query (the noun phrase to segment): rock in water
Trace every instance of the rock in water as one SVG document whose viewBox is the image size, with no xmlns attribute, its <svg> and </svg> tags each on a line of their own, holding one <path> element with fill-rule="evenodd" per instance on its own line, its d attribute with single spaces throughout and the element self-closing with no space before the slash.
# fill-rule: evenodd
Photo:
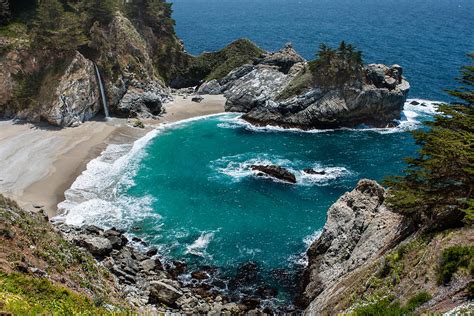
<svg viewBox="0 0 474 316">
<path fill-rule="evenodd" d="M 324 170 L 318 171 L 311 168 L 307 168 L 309 169 L 304 169 L 303 171 L 308 174 L 315 175 L 325 175 L 326 173 L 326 171 Z"/>
<path fill-rule="evenodd" d="M 343 195 L 328 209 L 327 221 L 320 237 L 310 247 L 307 252 L 309 264 L 304 274 L 304 290 L 298 302 L 303 307 L 311 303 L 307 309 L 308 314 L 322 314 L 321 308 L 329 306 L 328 301 L 331 297 L 331 292 L 340 289 L 339 281 L 347 279 L 350 273 L 365 264 L 372 262 L 396 244 L 410 232 L 411 226 L 404 217 L 389 210 L 384 204 L 385 192 L 384 188 L 374 181 L 364 179 L 360 181 L 354 190 Z"/>
<path fill-rule="evenodd" d="M 314 129 L 322 128 L 354 127 L 361 124 L 365 124 L 377 127 L 385 127 L 390 123 L 400 118 L 410 87 L 408 82 L 402 77 L 403 71 L 402 66 L 396 65 L 389 67 L 378 64 L 372 64 L 360 69 L 360 75 L 354 80 L 344 84 L 325 87 L 316 85 L 311 79 L 311 70 L 307 63 L 295 52 L 290 45 L 275 53 L 265 55 L 260 59 L 255 61 L 253 65 L 245 65 L 234 70 L 218 82 L 227 99 L 225 111 L 244 112 L 243 118 L 254 125 L 262 126 L 271 125 L 289 128 Z M 306 83 L 297 89 L 293 85 L 298 86 L 299 80 Z"/>
<path fill-rule="evenodd" d="M 286 169 L 279 166 L 273 165 L 253 165 L 252 164 L 251 169 L 255 171 L 258 171 L 273 178 L 294 184 L 296 183 L 296 179 L 295 175 L 290 172 Z"/>
</svg>

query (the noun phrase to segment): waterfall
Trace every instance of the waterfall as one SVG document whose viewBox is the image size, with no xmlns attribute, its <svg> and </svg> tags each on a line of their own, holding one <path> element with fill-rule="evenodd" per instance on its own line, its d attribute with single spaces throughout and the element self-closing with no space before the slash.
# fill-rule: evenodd
<svg viewBox="0 0 474 316">
<path fill-rule="evenodd" d="M 109 116 L 109 111 L 106 97 L 105 93 L 102 79 L 98 68 L 96 64 L 94 63 L 96 74 L 99 86 L 102 101 L 105 117 L 108 118 Z"/>
</svg>

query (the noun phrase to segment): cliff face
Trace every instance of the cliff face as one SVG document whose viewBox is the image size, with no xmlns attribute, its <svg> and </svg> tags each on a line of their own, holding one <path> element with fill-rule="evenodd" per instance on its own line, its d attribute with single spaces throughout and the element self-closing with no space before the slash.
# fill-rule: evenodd
<svg viewBox="0 0 474 316">
<path fill-rule="evenodd" d="M 390 210 L 384 203 L 385 189 L 375 182 L 370 180 L 361 180 L 354 190 L 343 195 L 328 209 L 327 220 L 321 235 L 310 247 L 307 252 L 309 264 L 305 271 L 303 281 L 303 290 L 296 303 L 305 308 L 305 313 L 309 315 L 331 315 L 353 311 L 358 314 L 358 308 L 374 306 L 372 310 L 387 309 L 397 304 L 406 305 L 416 297 L 424 297 L 416 306 L 412 304 L 412 312 L 416 307 L 418 312 L 442 312 L 447 311 L 468 301 L 468 285 L 472 278 L 472 272 L 461 273 L 448 284 L 439 284 L 439 268 L 443 251 L 451 247 L 474 245 L 472 226 L 441 233 L 431 236 L 417 235 L 410 220 Z"/>
<path fill-rule="evenodd" d="M 409 84 L 402 76 L 403 69 L 397 65 L 390 67 L 383 65 L 371 64 L 360 70 L 361 74 L 356 79 L 343 84 L 333 85 L 320 83 L 329 81 L 329 77 L 324 74 L 313 74 L 308 65 L 291 47 L 287 46 L 279 52 L 268 54 L 263 58 L 255 61 L 253 65 L 246 65 L 236 70 L 220 81 L 221 89 L 215 90 L 216 82 L 209 82 L 213 87 L 213 91 L 225 91 L 227 99 L 226 110 L 246 113 L 242 118 L 256 125 L 276 125 L 284 127 L 293 127 L 305 129 L 323 128 L 353 127 L 361 124 L 365 124 L 377 127 L 384 127 L 388 126 L 401 117 L 401 112 L 409 90 Z M 210 91 L 206 86 L 204 91 Z"/>
<path fill-rule="evenodd" d="M 321 235 L 315 243 L 311 245 L 307 253 L 309 262 L 304 279 L 304 290 L 302 300 L 308 303 L 317 298 L 311 305 L 318 306 L 325 296 L 324 291 L 330 289 L 335 282 L 367 262 L 371 262 L 395 245 L 397 241 L 407 236 L 410 227 L 402 216 L 394 213 L 387 209 L 383 203 L 385 191 L 378 183 L 368 180 L 361 180 L 353 191 L 345 194 L 332 205 L 328 211 L 326 224 Z"/>
</svg>

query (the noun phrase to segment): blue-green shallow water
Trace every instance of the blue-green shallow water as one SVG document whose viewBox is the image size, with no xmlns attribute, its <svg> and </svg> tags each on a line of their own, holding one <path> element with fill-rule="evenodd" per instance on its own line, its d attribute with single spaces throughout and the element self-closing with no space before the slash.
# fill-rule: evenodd
<svg viewBox="0 0 474 316">
<path fill-rule="evenodd" d="M 406 105 L 405 116 L 400 128 L 389 130 L 336 130 L 309 132 L 254 128 L 240 120 L 236 114 L 224 114 L 162 128 L 137 142 L 131 150 L 127 145 L 111 145 L 100 157 L 89 164 L 87 169 L 66 193 L 66 202 L 60 203 L 60 209 L 66 210 L 66 223 L 79 225 L 86 224 L 123 228 L 160 249 L 160 254 L 170 260 L 181 260 L 187 263 L 191 271 L 207 265 L 218 268 L 220 279 L 227 280 L 234 275 L 240 266 L 248 262 L 254 262 L 259 266 L 261 279 L 268 285 L 279 289 L 279 299 L 288 302 L 292 289 L 281 285 L 281 279 L 272 277 L 275 271 L 290 271 L 290 275 L 305 263 L 304 252 L 325 224 L 327 208 L 345 192 L 351 190 L 361 178 L 382 180 L 385 176 L 399 174 L 404 167 L 403 157 L 414 155 L 416 147 L 410 133 L 404 130 L 414 128 L 419 121 L 428 118 L 433 109 Z M 271 164 L 281 165 L 296 174 L 298 184 L 293 185 L 256 177 L 250 169 L 251 164 Z M 306 168 L 325 170 L 326 174 L 310 176 L 302 171 Z"/>
<path fill-rule="evenodd" d="M 165 131 L 157 137 L 144 149 L 146 153 L 133 180 L 135 184 L 123 193 L 138 198 L 153 196 L 152 209 L 162 217 L 153 221 L 148 218 L 135 224 L 144 228 L 142 236 L 153 243 L 164 244 L 170 255 L 204 264 L 231 267 L 247 261 L 255 261 L 269 268 L 287 267 L 291 262 L 292 257 L 306 250 L 303 239 L 323 227 L 328 207 L 344 192 L 352 189 L 359 179 L 366 178 L 381 180 L 386 175 L 399 173 L 403 167 L 402 159 L 415 151 L 410 135 L 403 133 L 382 134 L 375 132 L 338 131 L 323 133 L 257 132 L 241 128 L 221 128 L 223 118 L 217 117 L 198 121 Z M 250 164 L 270 162 L 289 168 L 298 174 L 305 168 L 333 168 L 327 176 L 315 176 L 312 183 L 310 179 L 299 179 L 300 184 L 292 185 L 255 177 L 249 169 Z M 323 180 L 330 175 L 335 179 Z"/>
</svg>

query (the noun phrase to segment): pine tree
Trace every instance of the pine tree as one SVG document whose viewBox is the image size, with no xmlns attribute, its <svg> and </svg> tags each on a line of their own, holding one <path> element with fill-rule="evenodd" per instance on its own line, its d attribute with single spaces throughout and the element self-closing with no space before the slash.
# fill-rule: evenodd
<svg viewBox="0 0 474 316">
<path fill-rule="evenodd" d="M 34 36 L 34 44 L 37 49 L 61 52 L 70 52 L 76 50 L 78 46 L 83 45 L 86 41 L 86 37 L 83 35 L 80 17 L 76 13 L 70 12 L 65 12 L 63 5 L 59 0 L 42 0 L 38 6 L 35 20 L 33 24 Z"/>
<path fill-rule="evenodd" d="M 473 198 L 474 184 L 474 109 L 473 104 L 474 66 L 465 66 L 462 70 L 462 78 L 458 81 L 463 85 L 457 90 L 449 91 L 450 95 L 457 96 L 460 100 L 451 104 L 440 105 L 434 121 L 425 123 L 427 129 L 413 132 L 416 143 L 421 146 L 417 157 L 406 159 L 408 166 L 403 176 L 389 178 L 386 182 L 390 187 L 389 203 L 394 210 L 410 216 L 420 225 L 429 229 L 440 229 L 467 224 L 471 225 L 474 221 L 474 202 Z M 474 58 L 473 53 L 469 57 Z"/>
</svg>

